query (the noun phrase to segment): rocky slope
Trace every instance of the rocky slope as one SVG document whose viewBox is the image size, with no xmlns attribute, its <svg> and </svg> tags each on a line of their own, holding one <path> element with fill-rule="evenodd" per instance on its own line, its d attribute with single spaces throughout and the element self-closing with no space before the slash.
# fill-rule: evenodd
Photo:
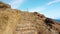
<svg viewBox="0 0 60 34">
<path fill-rule="evenodd" d="M 33 12 L 26 12 L 14 9 L 11 8 L 10 5 L 0 2 L 0 34 L 60 34 L 60 23 L 57 22 L 50 18 L 45 17 L 43 14 L 40 14 L 36 12 L 31 13 Z"/>
</svg>

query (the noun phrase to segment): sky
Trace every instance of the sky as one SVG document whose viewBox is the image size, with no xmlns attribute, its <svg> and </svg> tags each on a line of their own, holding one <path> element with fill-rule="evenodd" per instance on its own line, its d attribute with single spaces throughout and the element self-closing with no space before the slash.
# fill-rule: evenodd
<svg viewBox="0 0 60 34">
<path fill-rule="evenodd" d="M 47 17 L 55 19 L 60 19 L 60 0 L 0 0 L 1 1 L 6 3 L 10 5 L 12 5 L 10 6 L 14 9 L 22 10 L 23 11 L 27 11 L 28 10 L 30 12 L 40 12 L 38 13 L 43 14 Z"/>
</svg>

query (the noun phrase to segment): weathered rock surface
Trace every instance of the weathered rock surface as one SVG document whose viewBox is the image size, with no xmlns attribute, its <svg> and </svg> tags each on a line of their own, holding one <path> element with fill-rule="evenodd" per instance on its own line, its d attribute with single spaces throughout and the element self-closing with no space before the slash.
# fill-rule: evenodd
<svg viewBox="0 0 60 34">
<path fill-rule="evenodd" d="M 10 7 L 11 6 L 4 3 L 0 2 L 0 34 L 60 34 L 60 23 L 57 22 L 50 18 L 45 17 L 43 14 L 40 14 L 36 12 L 33 13 L 29 12 L 24 12 L 19 10 L 13 9 Z"/>
<path fill-rule="evenodd" d="M 2 2 L 0 2 L 0 8 L 11 8 L 11 6 Z"/>
</svg>

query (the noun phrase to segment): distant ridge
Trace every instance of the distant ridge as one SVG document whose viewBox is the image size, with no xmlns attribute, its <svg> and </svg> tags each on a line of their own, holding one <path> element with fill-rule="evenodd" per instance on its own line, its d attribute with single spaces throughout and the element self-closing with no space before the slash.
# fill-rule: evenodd
<svg viewBox="0 0 60 34">
<path fill-rule="evenodd" d="M 59 22 L 60 22 L 60 19 L 54 19 Z"/>
</svg>

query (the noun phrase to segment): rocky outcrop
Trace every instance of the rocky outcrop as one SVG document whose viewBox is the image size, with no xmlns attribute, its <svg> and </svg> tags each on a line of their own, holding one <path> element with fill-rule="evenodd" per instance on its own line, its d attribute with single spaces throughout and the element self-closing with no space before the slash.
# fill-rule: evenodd
<svg viewBox="0 0 60 34">
<path fill-rule="evenodd" d="M 11 8 L 11 6 L 2 2 L 0 2 L 0 6 L 1 10 L 3 8 Z"/>
<path fill-rule="evenodd" d="M 33 12 L 26 12 L 14 9 L 11 8 L 10 5 L 8 5 L 4 3 L 0 2 L 0 34 L 60 34 L 60 23 L 57 22 L 50 18 L 45 17 L 43 14 L 40 14 L 36 12 L 31 13 Z"/>
</svg>

